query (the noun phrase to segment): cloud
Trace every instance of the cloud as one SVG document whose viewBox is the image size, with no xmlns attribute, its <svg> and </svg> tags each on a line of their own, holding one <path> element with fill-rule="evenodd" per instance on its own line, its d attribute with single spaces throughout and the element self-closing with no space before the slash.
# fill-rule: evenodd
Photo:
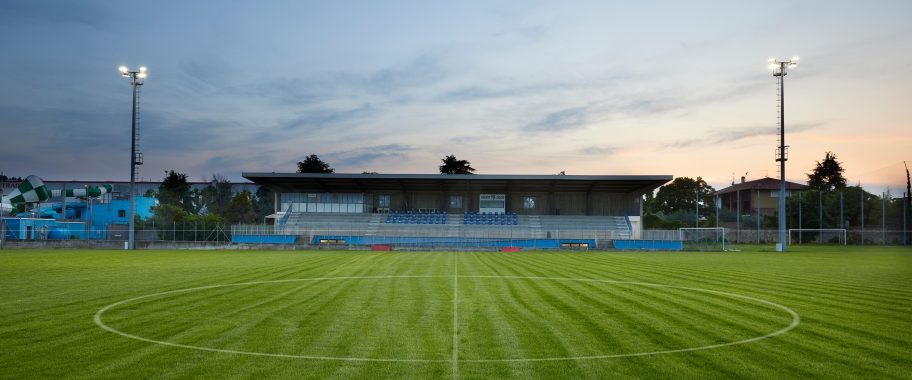
<svg viewBox="0 0 912 380">
<path fill-rule="evenodd" d="M 588 107 L 571 107 L 548 113 L 538 121 L 525 126 L 524 129 L 531 132 L 540 132 L 549 131 L 549 132 L 570 130 L 584 127 L 588 119 Z"/>
<path fill-rule="evenodd" d="M 759 136 L 769 136 L 774 134 L 773 126 L 769 125 L 755 125 L 751 126 L 719 129 L 707 132 L 704 138 L 688 139 L 683 139 L 670 142 L 662 145 L 663 148 L 683 148 L 698 145 L 705 145 L 731 143 Z M 792 133 L 801 132 L 814 129 L 826 124 L 822 122 L 809 122 L 807 123 L 793 123 L 788 125 L 787 133 Z"/>
<path fill-rule="evenodd" d="M 563 89 L 574 87 L 572 84 L 560 83 L 544 83 L 525 85 L 504 85 L 500 86 L 484 85 L 474 85 L 462 86 L 455 89 L 445 91 L 433 98 L 436 101 L 445 103 L 452 102 L 459 102 L 503 98 L 514 98 L 521 99 L 526 98 L 532 95 L 547 93 Z"/>
<path fill-rule="evenodd" d="M 343 100 L 376 98 L 392 102 L 411 98 L 406 94 L 413 90 L 429 87 L 448 78 L 450 72 L 440 65 L 442 58 L 433 54 L 422 54 L 405 63 L 394 65 L 367 72 L 344 71 L 316 73 L 306 77 L 273 77 L 240 86 L 230 90 L 238 95 L 246 97 L 253 95 L 274 105 L 282 106 L 295 105 L 312 105 Z M 189 75 L 205 78 L 207 74 L 199 74 L 193 64 L 188 63 L 185 69 Z M 210 79 L 203 82 L 209 83 Z"/>
<path fill-rule="evenodd" d="M 303 111 L 295 118 L 286 122 L 281 125 L 281 129 L 301 131 L 300 130 L 312 131 L 329 126 L 333 126 L 368 117 L 376 113 L 376 110 L 369 104 L 364 104 L 356 108 L 340 109 L 329 109 L 325 108 Z"/>
<path fill-rule="evenodd" d="M 579 152 L 586 155 L 610 155 L 614 153 L 617 149 L 617 148 L 610 146 L 588 146 L 580 149 Z"/>
<path fill-rule="evenodd" d="M 0 3 L 0 21 L 4 24 L 30 24 L 36 22 L 58 25 L 63 24 L 74 24 L 87 26 L 99 29 L 105 25 L 113 18 L 108 9 L 86 2 L 54 2 L 6 0 Z"/>
<path fill-rule="evenodd" d="M 224 140 L 232 138 L 230 130 L 235 129 L 242 129 L 243 125 L 236 121 L 229 121 L 207 118 L 185 118 L 161 112 L 159 113 L 151 113 L 143 118 L 140 128 L 140 143 L 143 147 L 162 152 L 181 152 L 205 150 L 209 146 L 221 146 L 229 150 L 236 147 L 223 145 Z"/>
<path fill-rule="evenodd" d="M 366 146 L 344 151 L 332 152 L 326 154 L 327 159 L 333 167 L 351 171 L 361 172 L 367 170 L 383 172 L 383 168 L 369 167 L 370 165 L 382 160 L 403 159 L 407 158 L 408 153 L 417 149 L 409 145 L 397 144 Z"/>
</svg>

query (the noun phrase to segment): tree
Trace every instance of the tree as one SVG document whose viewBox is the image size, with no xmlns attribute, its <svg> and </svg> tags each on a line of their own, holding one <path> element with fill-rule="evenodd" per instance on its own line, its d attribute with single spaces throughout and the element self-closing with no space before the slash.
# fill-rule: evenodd
<svg viewBox="0 0 912 380">
<path fill-rule="evenodd" d="M 161 203 L 152 207 L 153 216 L 152 221 L 153 225 L 159 226 L 161 228 L 166 228 L 170 229 L 176 223 L 181 223 L 189 214 L 182 208 L 176 205 L 165 203 Z"/>
<path fill-rule="evenodd" d="M 475 169 L 470 166 L 470 162 L 463 160 L 458 160 L 453 153 L 440 160 L 444 163 L 439 168 L 441 174 L 474 174 Z"/>
<path fill-rule="evenodd" d="M 252 196 L 249 191 L 244 190 L 236 194 L 231 200 L 227 206 L 224 217 L 225 221 L 232 224 L 239 223 L 254 223 L 256 216 L 253 206 Z"/>
<path fill-rule="evenodd" d="M 205 207 L 207 213 L 223 216 L 228 205 L 232 198 L 231 182 L 224 176 L 217 174 L 213 174 L 209 185 L 202 189 L 200 193 L 201 202 L 201 206 Z"/>
<path fill-rule="evenodd" d="M 21 182 L 24 180 L 20 177 L 8 177 L 2 173 L 0 173 L 0 182 Z"/>
<path fill-rule="evenodd" d="M 650 191 L 644 194 L 643 203 L 643 210 L 644 214 L 654 214 L 660 211 L 657 203 L 655 197 L 654 191 Z"/>
<path fill-rule="evenodd" d="M 654 206 L 649 207 L 667 214 L 671 214 L 676 212 L 691 213 L 695 212 L 697 199 L 699 196 L 699 206 L 701 214 L 715 207 L 715 189 L 704 181 L 701 177 L 697 177 L 696 180 L 686 177 L 679 177 L 674 179 L 671 183 L 661 187 L 655 197 L 654 202 Z"/>
<path fill-rule="evenodd" d="M 274 192 L 263 186 L 259 186 L 255 194 L 254 209 L 257 221 L 263 220 L 265 217 L 274 213 Z"/>
<path fill-rule="evenodd" d="M 310 154 L 312 155 L 307 156 L 304 161 L 297 163 L 298 167 L 298 173 L 334 173 L 335 171 L 329 164 L 323 161 L 315 154 Z"/>
<path fill-rule="evenodd" d="M 807 174 L 808 178 L 808 186 L 814 189 L 825 191 L 831 191 L 846 188 L 846 180 L 843 175 L 844 169 L 833 153 L 828 151 L 823 161 L 817 161 L 816 166 L 812 173 Z"/>
<path fill-rule="evenodd" d="M 179 207 L 187 212 L 193 212 L 194 208 L 191 188 L 187 180 L 187 175 L 170 170 L 166 172 L 166 176 L 159 187 L 158 196 L 158 200 L 160 204 L 169 204 Z"/>
</svg>

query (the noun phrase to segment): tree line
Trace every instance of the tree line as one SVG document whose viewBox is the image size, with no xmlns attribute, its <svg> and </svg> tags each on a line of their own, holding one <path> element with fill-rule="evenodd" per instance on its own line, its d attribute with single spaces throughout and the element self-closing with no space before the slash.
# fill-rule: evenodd
<svg viewBox="0 0 912 380">
<path fill-rule="evenodd" d="M 816 161 L 813 170 L 806 174 L 808 189 L 787 198 L 787 212 L 788 225 L 803 228 L 849 228 L 861 225 L 863 219 L 871 221 L 879 217 L 901 220 L 903 211 L 912 216 L 912 210 L 909 206 L 912 202 L 912 182 L 907 168 L 906 198 L 897 200 L 881 198 L 864 190 L 860 185 L 848 186 L 844 167 L 833 152 L 826 152 L 822 160 Z M 644 227 L 656 229 L 674 229 L 682 227 L 691 227 L 697 224 L 702 227 L 714 227 L 718 225 L 716 219 L 715 189 L 700 178 L 678 177 L 668 184 L 660 187 L 656 193 L 646 193 L 643 205 Z M 778 210 L 775 214 L 762 217 L 755 215 L 740 219 L 745 226 L 754 226 L 759 222 L 761 228 L 775 228 L 778 224 Z M 720 210 L 720 217 L 727 220 L 736 218 L 734 211 Z M 890 203 L 890 208 L 883 207 L 889 215 L 879 215 L 883 210 L 872 206 L 879 203 Z M 864 204 L 872 205 L 865 209 Z"/>
</svg>

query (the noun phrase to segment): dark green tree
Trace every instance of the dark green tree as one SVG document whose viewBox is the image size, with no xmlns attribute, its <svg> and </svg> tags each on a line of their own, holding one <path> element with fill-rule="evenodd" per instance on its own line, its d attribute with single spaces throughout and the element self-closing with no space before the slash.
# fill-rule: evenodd
<svg viewBox="0 0 912 380">
<path fill-rule="evenodd" d="M 843 174 L 845 170 L 832 152 L 826 152 L 824 160 L 816 162 L 816 166 L 812 172 L 808 174 L 808 185 L 810 188 L 824 191 L 831 191 L 846 188 L 846 180 Z"/>
<path fill-rule="evenodd" d="M 187 181 L 187 175 L 172 170 L 166 172 L 166 176 L 159 187 L 158 196 L 158 200 L 160 204 L 167 204 L 176 206 L 191 214 L 194 210 L 194 204 L 190 185 Z"/>
<path fill-rule="evenodd" d="M 249 191 L 244 190 L 236 194 L 231 200 L 227 206 L 224 217 L 225 221 L 232 224 L 239 223 L 254 223 L 256 216 L 254 209 L 252 196 Z"/>
<path fill-rule="evenodd" d="M 172 229 L 174 225 L 182 223 L 190 214 L 185 210 L 179 206 L 166 203 L 160 203 L 157 205 L 152 207 L 153 216 L 151 219 L 152 224 L 162 230 L 167 229 Z"/>
<path fill-rule="evenodd" d="M 699 200 L 699 211 L 700 215 L 704 215 L 715 207 L 715 189 L 709 185 L 700 177 L 693 179 L 686 177 L 679 177 L 674 179 L 671 183 L 661 187 L 655 197 L 655 204 L 654 209 L 662 212 L 666 214 L 670 214 L 678 212 L 691 213 L 696 210 L 697 197 Z"/>
<path fill-rule="evenodd" d="M 263 186 L 259 186 L 255 194 L 254 209 L 257 221 L 262 221 L 265 217 L 274 213 L 274 192 Z"/>
<path fill-rule="evenodd" d="M 654 191 L 649 191 L 644 195 L 643 202 L 643 210 L 644 214 L 655 214 L 659 212 L 658 206 L 656 202 Z"/>
<path fill-rule="evenodd" d="M 224 176 L 217 174 L 213 174 L 209 184 L 200 191 L 201 206 L 205 207 L 207 213 L 223 216 L 228 205 L 232 198 L 231 182 Z"/>
<path fill-rule="evenodd" d="M 443 162 L 443 165 L 439 166 L 439 170 L 441 174 L 474 174 L 475 169 L 470 166 L 470 162 L 463 160 L 458 160 L 453 153 L 440 160 Z"/>
<path fill-rule="evenodd" d="M 334 173 L 335 171 L 329 164 L 323 161 L 315 154 L 310 154 L 312 155 L 307 156 L 304 161 L 297 163 L 298 167 L 298 173 Z"/>
</svg>

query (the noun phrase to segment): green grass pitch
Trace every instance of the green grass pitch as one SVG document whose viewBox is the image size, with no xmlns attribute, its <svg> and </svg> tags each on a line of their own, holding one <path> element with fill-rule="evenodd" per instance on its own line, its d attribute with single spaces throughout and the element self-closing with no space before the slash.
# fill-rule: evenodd
<svg viewBox="0 0 912 380">
<path fill-rule="evenodd" d="M 0 250 L 0 378 L 251 378 L 479 378 L 911 378 L 912 372 L 912 252 L 909 248 L 803 246 L 782 255 L 759 247 L 731 253 L 407 252 L 303 251 L 158 251 Z"/>
</svg>

